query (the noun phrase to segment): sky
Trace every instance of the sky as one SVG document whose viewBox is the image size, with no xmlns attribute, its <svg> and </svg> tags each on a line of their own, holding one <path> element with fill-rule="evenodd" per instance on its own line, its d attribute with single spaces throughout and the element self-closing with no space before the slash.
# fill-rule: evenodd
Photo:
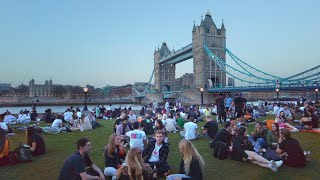
<svg viewBox="0 0 320 180">
<path fill-rule="evenodd" d="M 320 39 L 320 1 L 316 0 L 280 0 L 257 1 L 253 0 L 199 0 L 195 1 L 175 0 L 163 0 L 159 1 L 145 0 L 128 1 L 122 0 L 66 0 L 0 0 L 0 62 L 2 63 L 0 73 L 0 83 L 10 83 L 14 87 L 22 83 L 27 84 L 31 78 L 35 79 L 36 84 L 43 84 L 45 80 L 52 78 L 54 84 L 67 84 L 84 86 L 88 84 L 98 87 L 103 87 L 107 85 L 118 85 L 132 84 L 136 82 L 148 82 L 153 69 L 153 54 L 155 49 L 165 41 L 170 49 L 178 50 L 192 42 L 192 30 L 193 24 L 199 25 L 201 18 L 209 10 L 216 25 L 220 28 L 223 19 L 227 36 L 227 48 L 247 63 L 261 70 L 278 76 L 285 77 L 298 73 L 318 65 L 320 57 L 319 45 Z M 177 65 L 176 78 L 184 74 L 193 72 L 192 59 Z"/>
</svg>

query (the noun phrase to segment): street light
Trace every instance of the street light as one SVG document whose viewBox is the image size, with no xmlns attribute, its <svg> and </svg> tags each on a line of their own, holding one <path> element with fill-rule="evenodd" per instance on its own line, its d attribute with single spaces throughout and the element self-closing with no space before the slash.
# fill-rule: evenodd
<svg viewBox="0 0 320 180">
<path fill-rule="evenodd" d="M 277 87 L 276 92 L 277 98 L 277 102 L 279 102 L 279 89 Z"/>
<path fill-rule="evenodd" d="M 280 88 L 281 84 L 280 86 L 280 81 L 278 80 L 276 80 L 276 86 L 275 84 L 276 88 L 277 102 L 279 102 L 279 92 Z"/>
<path fill-rule="evenodd" d="M 87 93 L 89 89 L 86 87 L 84 87 L 83 90 L 85 94 L 85 101 L 84 110 L 88 110 L 87 107 Z"/>
<path fill-rule="evenodd" d="M 315 89 L 316 95 L 316 99 L 315 103 L 318 103 L 318 88 Z"/>
<path fill-rule="evenodd" d="M 203 96 L 204 88 L 200 88 L 201 96 L 201 106 L 203 106 Z"/>
</svg>

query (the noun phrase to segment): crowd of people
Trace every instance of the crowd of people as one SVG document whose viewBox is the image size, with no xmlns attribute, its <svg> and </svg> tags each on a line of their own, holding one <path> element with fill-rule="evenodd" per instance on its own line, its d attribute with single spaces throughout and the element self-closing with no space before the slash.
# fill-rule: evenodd
<svg viewBox="0 0 320 180">
<path fill-rule="evenodd" d="M 107 110 L 102 106 L 98 106 L 91 111 L 81 111 L 77 109 L 68 108 L 64 114 L 59 114 L 55 117 L 48 109 L 42 119 L 47 123 L 52 122 L 51 127 L 62 130 L 66 124 L 75 129 L 84 130 L 91 130 L 93 121 L 97 118 L 106 119 L 117 117 L 113 127 L 114 133 L 110 135 L 109 139 L 103 150 L 104 169 L 100 170 L 91 160 L 88 153 L 92 147 L 89 138 L 80 138 L 77 142 L 77 151 L 64 162 L 60 172 L 59 179 L 103 179 L 108 175 L 115 179 L 154 179 L 158 176 L 166 176 L 169 180 L 192 179 L 203 179 L 205 164 L 203 159 L 192 142 L 200 138 L 207 138 L 210 145 L 214 150 L 214 155 L 220 158 L 230 156 L 231 160 L 242 161 L 247 161 L 262 167 L 268 168 L 275 172 L 284 164 L 293 167 L 306 167 L 305 153 L 297 140 L 291 137 L 291 132 L 296 132 L 300 129 L 308 129 L 318 127 L 318 119 L 314 107 L 307 102 L 304 103 L 304 107 L 301 111 L 302 118 L 297 126 L 290 125 L 296 121 L 296 112 L 287 104 L 274 104 L 273 108 L 276 118 L 269 131 L 266 127 L 266 123 L 256 122 L 252 133 L 247 136 L 246 117 L 249 113 L 253 117 L 264 116 L 266 111 L 259 110 L 269 107 L 262 104 L 256 107 L 247 104 L 246 99 L 240 94 L 232 98 L 228 95 L 224 97 L 222 93 L 216 101 L 216 111 L 217 119 L 213 121 L 212 116 L 216 113 L 209 107 L 203 108 L 195 106 L 185 107 L 178 103 L 174 105 L 168 101 L 162 107 L 155 101 L 141 109 L 139 117 L 131 108 Z M 179 174 L 170 174 L 170 166 L 167 161 L 170 150 L 169 133 L 179 133 L 182 139 L 178 145 L 182 157 L 179 167 Z M 45 144 L 43 139 L 36 131 L 35 127 L 27 127 L 27 143 L 30 147 L 30 151 L 35 155 L 45 154 Z M 9 154 L 9 142 L 5 135 L 7 130 L 0 123 L 0 163 L 4 163 Z M 4 122 L 5 116 L 11 114 L 7 112 L 0 115 L 0 122 Z M 274 153 L 277 158 L 268 158 L 263 154 Z M 198 121 L 206 121 L 199 131 Z M 219 124 L 224 127 L 219 129 Z"/>
</svg>

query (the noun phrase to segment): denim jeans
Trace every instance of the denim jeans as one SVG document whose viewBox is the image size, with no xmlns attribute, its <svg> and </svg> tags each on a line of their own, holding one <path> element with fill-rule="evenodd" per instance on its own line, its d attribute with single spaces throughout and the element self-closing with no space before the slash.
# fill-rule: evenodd
<svg viewBox="0 0 320 180">
<path fill-rule="evenodd" d="M 253 138 L 254 137 L 249 136 L 248 139 L 251 144 L 254 145 L 254 151 L 258 153 L 259 152 L 261 148 L 268 148 L 268 144 L 267 144 L 266 140 L 265 140 L 262 138 L 258 138 L 256 142 Z"/>
</svg>

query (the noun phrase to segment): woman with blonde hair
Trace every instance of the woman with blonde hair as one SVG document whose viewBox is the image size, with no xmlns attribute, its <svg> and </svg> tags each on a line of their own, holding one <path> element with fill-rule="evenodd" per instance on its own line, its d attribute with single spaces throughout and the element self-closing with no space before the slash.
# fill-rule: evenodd
<svg viewBox="0 0 320 180">
<path fill-rule="evenodd" d="M 122 164 L 121 160 L 124 160 L 126 155 L 126 151 L 125 150 L 121 144 L 121 136 L 118 134 L 114 133 L 109 137 L 109 141 L 108 145 L 105 146 L 103 155 L 104 155 L 105 162 L 105 166 L 104 173 L 106 176 L 116 176 L 116 170 L 122 166 Z"/>
<path fill-rule="evenodd" d="M 204 161 L 202 157 L 194 146 L 191 142 L 191 141 L 186 139 L 182 139 L 179 144 L 179 149 L 183 156 L 183 157 L 180 163 L 179 174 L 174 174 L 167 177 L 168 180 L 181 180 L 187 178 L 191 180 L 202 180 L 203 178 L 203 174 L 205 165 Z"/>
<path fill-rule="evenodd" d="M 117 179 L 122 180 L 150 180 L 154 179 L 153 176 L 153 171 L 151 167 L 148 164 L 144 163 L 143 162 L 141 153 L 141 149 L 137 147 L 134 147 L 129 150 L 125 160 L 126 162 L 126 164 L 117 171 Z"/>
</svg>

